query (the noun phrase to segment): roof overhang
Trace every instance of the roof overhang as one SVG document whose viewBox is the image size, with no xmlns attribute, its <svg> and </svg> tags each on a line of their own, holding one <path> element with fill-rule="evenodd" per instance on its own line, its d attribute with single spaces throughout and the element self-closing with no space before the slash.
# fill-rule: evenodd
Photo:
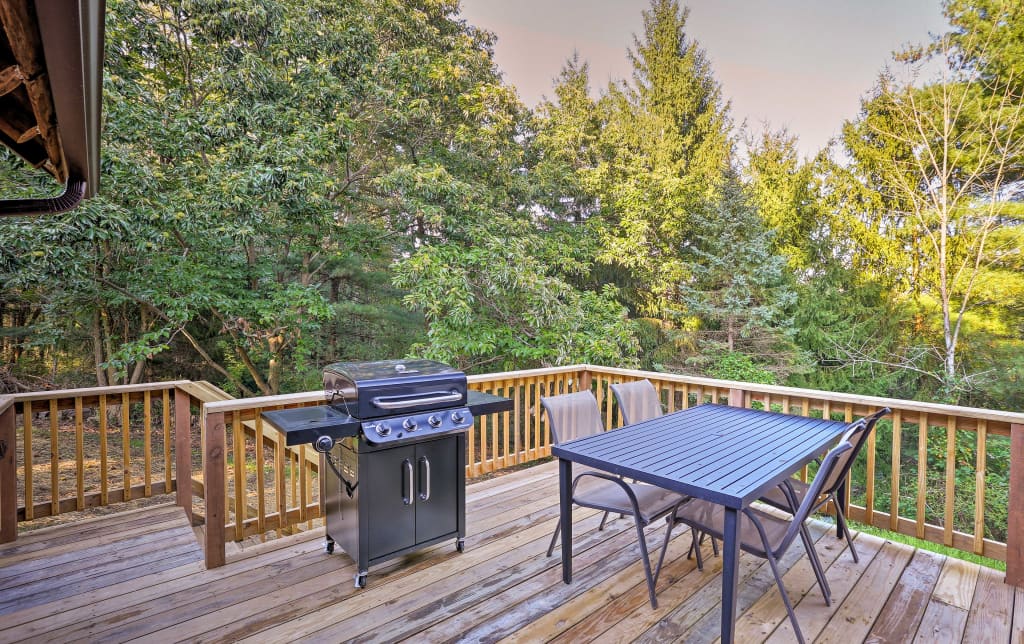
<svg viewBox="0 0 1024 644">
<path fill-rule="evenodd" d="M 99 188 L 101 98 L 105 0 L 1 0 L 0 12 L 0 140 L 35 167 L 44 169 L 65 185 L 65 194 L 53 199 L 0 201 L 0 214 L 35 214 L 68 210 L 84 198 L 94 196 Z"/>
</svg>

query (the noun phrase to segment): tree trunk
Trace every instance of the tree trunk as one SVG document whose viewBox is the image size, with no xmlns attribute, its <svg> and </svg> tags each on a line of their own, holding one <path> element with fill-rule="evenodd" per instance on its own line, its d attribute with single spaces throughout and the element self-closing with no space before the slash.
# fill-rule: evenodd
<svg viewBox="0 0 1024 644">
<path fill-rule="evenodd" d="M 91 328 L 91 335 L 93 346 L 93 353 L 97 386 L 102 387 L 108 386 L 108 382 L 106 377 L 106 373 L 101 365 L 104 361 L 102 335 L 99 309 L 93 310 L 93 318 Z"/>
</svg>

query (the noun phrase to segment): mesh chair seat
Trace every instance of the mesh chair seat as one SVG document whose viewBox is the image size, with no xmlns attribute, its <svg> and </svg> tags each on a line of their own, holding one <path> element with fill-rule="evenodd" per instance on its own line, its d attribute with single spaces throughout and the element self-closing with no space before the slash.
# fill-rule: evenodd
<svg viewBox="0 0 1024 644">
<path fill-rule="evenodd" d="M 634 512 L 630 498 L 619 484 L 606 481 L 590 476 L 579 478 L 579 483 L 572 499 L 577 505 L 631 516 Z M 673 492 L 649 484 L 622 482 L 634 492 L 642 523 L 647 524 L 669 513 L 674 507 L 687 498 Z"/>
<path fill-rule="evenodd" d="M 791 519 L 778 517 L 752 507 L 748 513 L 740 513 L 740 546 L 742 550 L 764 559 L 768 551 L 777 552 L 791 524 Z M 724 534 L 724 520 L 725 510 L 723 506 L 703 500 L 694 500 L 677 509 L 676 520 L 692 526 L 699 526 L 700 530 L 718 539 L 722 539 Z M 757 527 L 751 519 L 751 515 L 759 521 L 767 537 L 767 549 Z"/>
</svg>

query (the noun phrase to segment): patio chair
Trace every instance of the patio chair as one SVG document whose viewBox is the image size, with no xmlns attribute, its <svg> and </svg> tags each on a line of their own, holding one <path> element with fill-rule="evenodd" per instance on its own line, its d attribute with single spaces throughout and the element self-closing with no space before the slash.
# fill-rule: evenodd
<svg viewBox="0 0 1024 644">
<path fill-rule="evenodd" d="M 633 516 L 652 607 L 656 608 L 655 585 L 643 528 L 652 522 L 669 514 L 690 498 L 652 485 L 627 482 L 618 477 L 604 472 L 589 470 L 574 476 L 571 490 L 572 504 L 604 511 L 606 516 L 610 512 Z M 589 391 L 540 398 L 547 415 L 554 444 L 603 432 L 604 427 L 596 399 Z M 562 527 L 560 518 L 546 555 L 551 556 Z M 604 517 L 599 528 L 604 529 Z"/>
<path fill-rule="evenodd" d="M 739 516 L 739 537 L 741 550 L 768 561 L 799 642 L 803 643 L 804 639 L 780 574 L 778 562 L 799 535 L 802 539 L 826 604 L 831 606 L 831 600 L 821 565 L 811 544 L 807 543 L 804 523 L 812 512 L 819 494 L 837 481 L 853 454 L 853 446 L 844 438 L 826 454 L 804 500 L 792 516 L 785 518 L 750 507 L 744 508 Z M 677 509 L 669 517 L 669 529 L 666 535 L 666 547 L 673 527 L 680 523 L 688 525 L 694 533 L 706 533 L 718 538 L 724 538 L 724 507 L 704 500 L 693 500 Z M 660 572 L 665 550 L 664 546 L 654 576 L 655 582 Z M 703 570 L 703 560 L 697 548 L 697 568 Z M 864 424 L 862 419 L 857 425 Z"/>
<path fill-rule="evenodd" d="M 851 443 L 853 450 L 851 456 L 846 461 L 845 469 L 839 474 L 832 486 L 822 489 L 812 511 L 816 512 L 831 501 L 836 509 L 836 521 L 847 541 L 854 563 L 860 562 L 843 512 L 836 495 L 841 484 L 847 479 L 847 475 L 853 465 L 858 454 L 866 443 L 878 420 L 892 411 L 888 408 L 884 408 L 851 425 L 843 439 Z M 773 489 L 760 498 L 760 501 L 779 509 L 792 513 L 800 506 L 810 490 L 811 485 L 797 479 L 789 479 L 781 485 Z"/>
<path fill-rule="evenodd" d="M 663 416 L 664 412 L 658 393 L 653 384 L 647 378 L 643 380 L 609 385 L 619 406 L 624 426 Z M 717 541 L 712 537 L 712 546 L 714 555 L 719 555 Z M 688 556 L 692 553 L 692 549 L 703 543 L 703 534 L 692 546 Z"/>
<path fill-rule="evenodd" d="M 647 379 L 637 381 L 610 385 L 619 407 L 624 425 L 632 424 L 664 415 L 659 396 L 653 384 Z"/>
</svg>

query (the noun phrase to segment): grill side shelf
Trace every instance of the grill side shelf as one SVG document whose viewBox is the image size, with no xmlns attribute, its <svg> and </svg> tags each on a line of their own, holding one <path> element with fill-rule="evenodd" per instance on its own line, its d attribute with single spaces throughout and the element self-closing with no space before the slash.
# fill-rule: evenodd
<svg viewBox="0 0 1024 644">
<path fill-rule="evenodd" d="M 514 404 L 512 399 L 473 390 L 467 391 L 467 404 L 475 417 L 489 414 L 512 411 Z"/>
<path fill-rule="evenodd" d="M 361 422 L 327 405 L 262 412 L 261 417 L 285 436 L 285 445 L 290 446 L 313 443 L 321 436 L 329 436 L 336 441 L 344 438 L 358 436 Z"/>
</svg>

